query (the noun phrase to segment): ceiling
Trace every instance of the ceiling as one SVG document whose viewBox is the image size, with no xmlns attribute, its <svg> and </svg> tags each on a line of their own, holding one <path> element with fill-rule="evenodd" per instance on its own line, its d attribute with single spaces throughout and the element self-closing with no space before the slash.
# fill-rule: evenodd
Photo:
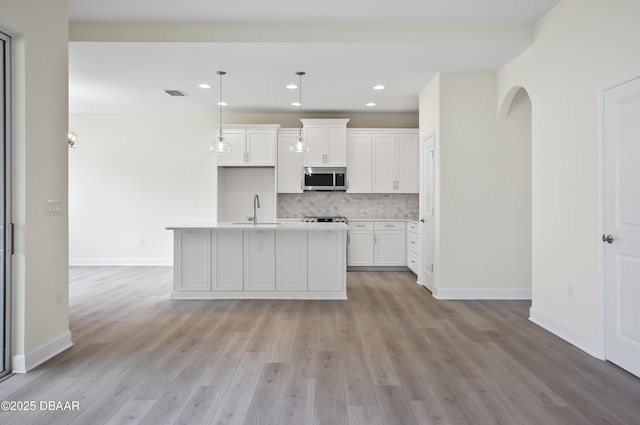
<svg viewBox="0 0 640 425">
<path fill-rule="evenodd" d="M 217 70 L 224 70 L 223 93 L 230 112 L 294 112 L 299 109 L 290 104 L 298 99 L 298 91 L 285 89 L 286 84 L 297 82 L 296 71 L 306 71 L 302 82 L 303 110 L 309 113 L 416 113 L 418 108 L 418 93 L 438 71 L 477 71 L 498 69 L 531 44 L 532 25 L 559 0 L 341 0 L 308 1 L 302 0 L 238 0 L 223 2 L 216 0 L 69 0 L 70 31 L 69 64 L 70 113 L 216 112 L 219 92 Z M 186 93 L 186 97 L 170 97 L 161 89 L 177 89 Z M 205 81 L 214 87 L 205 90 L 197 86 Z M 371 88 L 380 83 L 387 87 L 378 92 Z M 366 107 L 366 102 L 376 102 L 376 107 Z M 203 37 L 194 36 L 199 30 Z"/>
</svg>

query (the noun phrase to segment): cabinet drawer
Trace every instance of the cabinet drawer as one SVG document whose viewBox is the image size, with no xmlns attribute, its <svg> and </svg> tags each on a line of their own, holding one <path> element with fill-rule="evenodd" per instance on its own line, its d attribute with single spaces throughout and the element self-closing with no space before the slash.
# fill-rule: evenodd
<svg viewBox="0 0 640 425">
<path fill-rule="evenodd" d="M 407 257 L 407 267 L 409 267 L 414 273 L 418 274 L 419 265 L 418 264 L 418 256 L 416 253 L 409 251 Z"/>
<path fill-rule="evenodd" d="M 405 228 L 405 223 L 403 222 L 375 222 L 374 224 L 374 228 L 376 231 L 385 230 L 404 230 Z"/>
<path fill-rule="evenodd" d="M 408 232 L 407 235 L 407 248 L 410 252 L 419 253 L 419 240 L 418 235 L 410 232 Z"/>
<path fill-rule="evenodd" d="M 407 225 L 407 230 L 410 232 L 417 234 L 419 233 L 419 230 L 418 223 L 408 222 Z"/>
<path fill-rule="evenodd" d="M 373 222 L 351 222 L 348 224 L 349 230 L 366 230 L 370 231 L 373 230 L 374 226 Z"/>
</svg>

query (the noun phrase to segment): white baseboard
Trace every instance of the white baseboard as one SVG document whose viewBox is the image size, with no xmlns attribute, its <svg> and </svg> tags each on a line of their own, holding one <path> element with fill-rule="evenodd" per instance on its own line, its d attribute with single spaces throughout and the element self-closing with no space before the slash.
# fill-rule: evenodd
<svg viewBox="0 0 640 425">
<path fill-rule="evenodd" d="M 589 337 L 565 324 L 560 322 L 541 312 L 531 307 L 529 320 L 548 331 L 563 339 L 583 351 L 594 357 L 604 360 L 597 340 Z"/>
<path fill-rule="evenodd" d="M 531 288 L 434 288 L 433 295 L 436 299 L 445 300 L 530 300 L 532 296 Z"/>
<path fill-rule="evenodd" d="M 170 258 L 69 258 L 69 266 L 172 266 L 174 261 Z"/>
<path fill-rule="evenodd" d="M 17 373 L 25 373 L 31 370 L 72 346 L 71 332 L 68 331 L 58 337 L 48 342 L 29 353 L 18 355 L 14 355 L 12 358 L 12 372 Z"/>
</svg>

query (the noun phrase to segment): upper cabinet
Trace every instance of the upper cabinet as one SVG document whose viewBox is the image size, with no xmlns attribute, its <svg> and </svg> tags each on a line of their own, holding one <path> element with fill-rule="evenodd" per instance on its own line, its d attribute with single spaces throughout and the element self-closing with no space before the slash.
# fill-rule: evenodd
<svg viewBox="0 0 640 425">
<path fill-rule="evenodd" d="M 303 166 L 304 154 L 290 151 L 290 146 L 297 141 L 299 129 L 281 129 L 278 135 L 278 141 L 277 176 L 277 193 L 303 193 Z"/>
<path fill-rule="evenodd" d="M 229 125 L 223 127 L 224 136 L 226 141 L 230 144 L 231 151 L 227 153 L 218 153 L 218 166 L 275 166 L 276 158 L 276 144 L 279 125 Z"/>
<path fill-rule="evenodd" d="M 301 119 L 304 129 L 304 134 L 306 143 L 310 150 L 304 154 L 304 166 L 346 166 L 347 148 L 347 124 L 350 119 Z"/>
<path fill-rule="evenodd" d="M 347 138 L 347 193 L 372 193 L 372 135 L 370 131 L 364 130 L 349 130 Z"/>
<path fill-rule="evenodd" d="M 348 192 L 355 193 L 418 193 L 418 129 L 350 129 L 348 133 L 347 158 L 347 168 Z"/>
<path fill-rule="evenodd" d="M 398 132 L 387 134 L 374 134 L 372 138 L 373 163 L 372 186 L 372 191 L 376 193 L 418 193 L 418 135 L 416 130 L 408 132 Z"/>
</svg>

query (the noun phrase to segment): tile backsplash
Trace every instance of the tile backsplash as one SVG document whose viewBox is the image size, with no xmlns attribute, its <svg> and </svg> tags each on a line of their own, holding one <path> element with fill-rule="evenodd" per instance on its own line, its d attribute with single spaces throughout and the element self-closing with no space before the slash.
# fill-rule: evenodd
<svg viewBox="0 0 640 425">
<path fill-rule="evenodd" d="M 364 219 L 368 218 L 375 219 L 417 219 L 419 211 L 419 198 L 417 194 L 352 194 L 344 192 L 305 192 L 301 194 L 277 194 L 277 217 L 282 219 L 287 218 L 301 218 L 305 216 L 345 216 L 350 219 Z"/>
</svg>

